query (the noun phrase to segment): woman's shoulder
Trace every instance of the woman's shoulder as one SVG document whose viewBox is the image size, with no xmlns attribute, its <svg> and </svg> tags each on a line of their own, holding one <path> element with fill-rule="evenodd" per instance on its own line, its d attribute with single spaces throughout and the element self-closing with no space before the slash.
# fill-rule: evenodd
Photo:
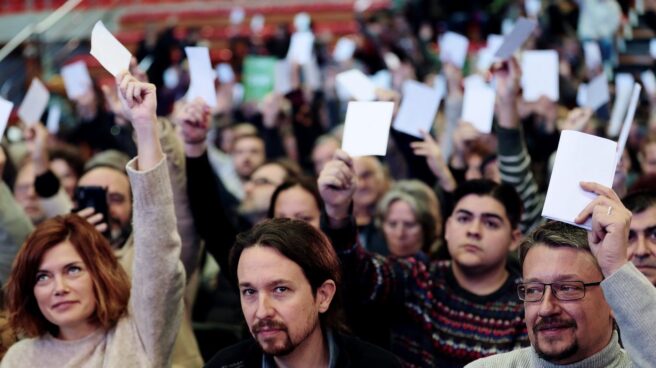
<svg viewBox="0 0 656 368">
<path fill-rule="evenodd" d="M 20 340 L 9 347 L 0 364 L 1 367 L 28 366 L 30 361 L 35 357 L 35 354 L 39 354 L 39 347 L 43 342 L 43 338 L 39 337 L 35 338 L 28 338 Z"/>
</svg>

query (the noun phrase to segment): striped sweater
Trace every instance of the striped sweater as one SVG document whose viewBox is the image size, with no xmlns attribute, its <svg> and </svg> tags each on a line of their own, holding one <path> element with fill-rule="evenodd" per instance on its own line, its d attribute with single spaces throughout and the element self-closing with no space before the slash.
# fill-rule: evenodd
<svg viewBox="0 0 656 368">
<path fill-rule="evenodd" d="M 347 235 L 353 229 L 325 229 L 340 255 L 344 277 L 345 295 L 348 313 L 350 304 L 383 310 L 389 318 L 392 333 L 391 350 L 409 366 L 426 367 L 461 367 L 478 358 L 505 352 L 528 345 L 523 306 L 516 296 L 516 283 L 520 281 L 520 275 L 514 271 L 500 289 L 489 295 L 481 296 L 470 293 L 459 286 L 452 272 L 450 261 L 422 262 L 414 258 L 399 259 L 385 257 L 368 252 L 358 244 L 354 246 L 342 246 L 355 237 Z"/>
</svg>

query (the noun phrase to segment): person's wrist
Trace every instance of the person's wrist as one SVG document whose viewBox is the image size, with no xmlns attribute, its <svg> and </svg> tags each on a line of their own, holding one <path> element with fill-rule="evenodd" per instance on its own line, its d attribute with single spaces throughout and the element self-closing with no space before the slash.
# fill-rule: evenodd
<svg viewBox="0 0 656 368">
<path fill-rule="evenodd" d="M 608 278 L 628 263 L 628 260 L 620 260 L 622 261 L 615 262 L 602 267 L 602 272 L 605 278 Z"/>
</svg>

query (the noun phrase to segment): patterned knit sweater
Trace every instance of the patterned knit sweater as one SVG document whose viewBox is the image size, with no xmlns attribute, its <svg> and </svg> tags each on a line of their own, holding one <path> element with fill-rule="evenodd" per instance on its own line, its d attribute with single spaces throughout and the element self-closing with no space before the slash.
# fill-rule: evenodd
<svg viewBox="0 0 656 368">
<path fill-rule="evenodd" d="M 489 295 L 481 296 L 470 293 L 459 286 L 453 275 L 450 261 L 437 261 L 426 263 L 413 258 L 400 259 L 383 257 L 368 252 L 359 245 L 343 246 L 355 237 L 352 224 L 344 229 L 324 229 L 331 239 L 341 259 L 344 276 L 345 296 L 348 312 L 350 304 L 359 304 L 360 310 L 368 308 L 383 309 L 389 318 L 392 328 L 391 350 L 409 366 L 428 367 L 461 367 L 478 358 L 509 351 L 528 345 L 523 306 L 516 296 L 515 286 L 520 276 L 514 272 L 499 290 Z"/>
</svg>

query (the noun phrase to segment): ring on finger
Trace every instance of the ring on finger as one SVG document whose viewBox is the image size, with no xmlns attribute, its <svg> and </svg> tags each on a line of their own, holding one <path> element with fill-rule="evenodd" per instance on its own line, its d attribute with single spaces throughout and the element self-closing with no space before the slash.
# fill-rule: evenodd
<svg viewBox="0 0 656 368">
<path fill-rule="evenodd" d="M 611 215 L 613 210 L 612 206 L 609 206 L 607 211 L 607 215 L 609 216 Z"/>
</svg>

